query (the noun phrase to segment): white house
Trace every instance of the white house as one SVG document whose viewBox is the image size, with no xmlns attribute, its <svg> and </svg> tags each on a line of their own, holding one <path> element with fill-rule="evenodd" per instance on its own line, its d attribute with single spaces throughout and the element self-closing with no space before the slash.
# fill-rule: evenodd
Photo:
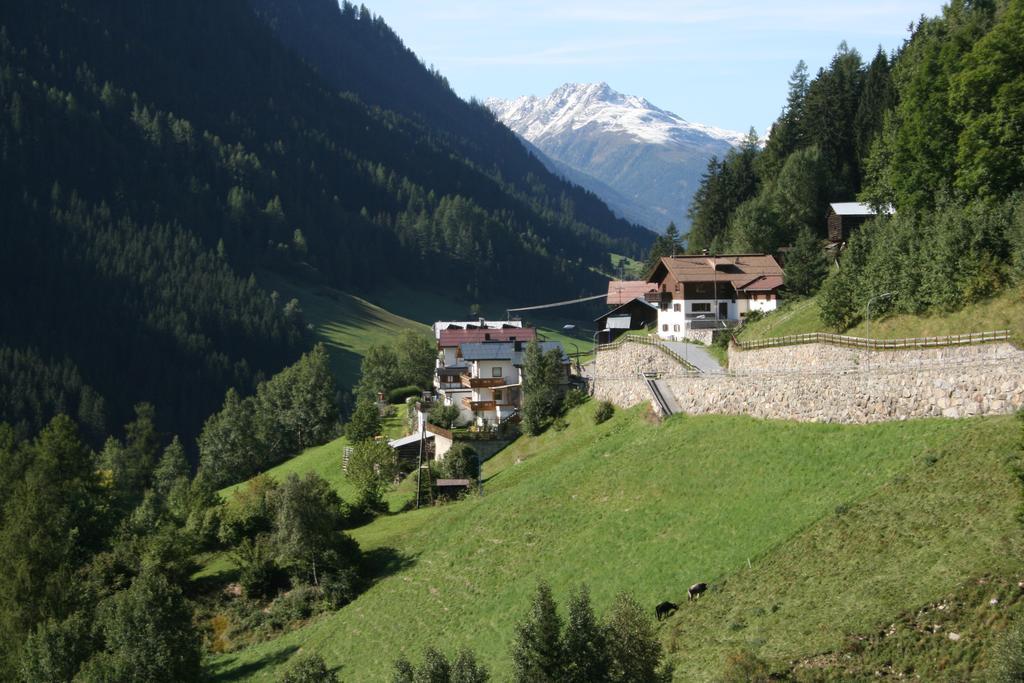
<svg viewBox="0 0 1024 683">
<path fill-rule="evenodd" d="M 784 282 L 784 272 L 772 256 L 760 254 L 731 254 L 727 255 L 690 255 L 662 257 L 648 275 L 647 280 L 656 290 L 645 295 L 646 299 L 658 307 L 658 335 L 666 339 L 692 338 L 708 342 L 713 330 L 735 327 L 752 311 L 768 312 L 777 308 L 778 292 Z"/>
<path fill-rule="evenodd" d="M 472 393 L 470 369 L 468 361 L 463 357 L 462 348 L 464 344 L 528 342 L 536 338 L 536 328 L 510 326 L 506 327 L 474 327 L 469 329 L 448 327 L 438 332 L 438 356 L 435 373 L 434 384 L 435 392 L 443 403 L 461 408 L 459 423 L 467 423 L 475 420 L 476 416 L 465 399 L 470 398 Z"/>
<path fill-rule="evenodd" d="M 524 341 L 502 342 L 489 342 L 463 343 L 460 348 L 461 356 L 469 369 L 463 380 L 470 386 L 470 395 L 462 399 L 462 405 L 472 413 L 474 422 L 479 426 L 500 424 L 517 416 L 521 406 L 522 394 L 522 374 L 523 356 L 527 345 Z M 545 353 L 552 349 L 557 349 L 561 352 L 566 384 L 570 379 L 571 362 L 558 342 L 539 342 L 540 350 Z"/>
</svg>

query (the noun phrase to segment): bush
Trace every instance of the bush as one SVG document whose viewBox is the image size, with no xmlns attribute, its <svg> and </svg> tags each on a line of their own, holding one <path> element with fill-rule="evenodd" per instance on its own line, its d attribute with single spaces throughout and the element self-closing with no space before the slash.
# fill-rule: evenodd
<svg viewBox="0 0 1024 683">
<path fill-rule="evenodd" d="M 568 423 L 562 416 L 558 417 L 552 422 L 551 427 L 557 432 L 561 432 L 568 428 Z"/>
<path fill-rule="evenodd" d="M 568 411 L 585 403 L 588 399 L 587 393 L 583 390 L 578 388 L 573 388 L 566 392 L 563 399 L 563 410 Z"/>
<path fill-rule="evenodd" d="M 428 414 L 428 418 L 429 422 L 446 429 L 452 429 L 461 414 L 459 408 L 453 405 L 447 405 L 440 403 L 435 403 L 431 408 Z"/>
<path fill-rule="evenodd" d="M 476 452 L 464 443 L 456 443 L 445 455 L 443 459 L 438 465 L 438 475 L 442 478 L 458 479 L 462 478 L 475 479 L 479 477 L 479 461 Z"/>
<path fill-rule="evenodd" d="M 407 385 L 391 389 L 387 394 L 387 399 L 389 404 L 397 404 L 405 402 L 407 398 L 420 396 L 422 392 L 421 388 L 416 385 Z"/>
<path fill-rule="evenodd" d="M 723 683 L 768 683 L 772 678 L 767 664 L 749 650 L 739 650 L 726 658 L 722 676 Z"/>
<path fill-rule="evenodd" d="M 310 655 L 300 655 L 286 670 L 281 679 L 281 683 L 337 683 L 338 679 L 334 673 L 326 667 L 324 660 L 318 655 L 312 654 Z"/>
<path fill-rule="evenodd" d="M 614 405 L 610 402 L 605 400 L 599 403 L 594 413 L 594 420 L 595 424 L 600 424 L 610 419 L 614 414 Z"/>
</svg>

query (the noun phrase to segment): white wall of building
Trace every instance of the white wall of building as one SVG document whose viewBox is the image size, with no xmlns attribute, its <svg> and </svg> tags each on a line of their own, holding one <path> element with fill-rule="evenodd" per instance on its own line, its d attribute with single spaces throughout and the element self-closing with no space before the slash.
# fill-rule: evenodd
<svg viewBox="0 0 1024 683">
<path fill-rule="evenodd" d="M 769 312 L 777 309 L 778 300 L 775 294 L 750 294 L 749 307 L 751 311 Z"/>
<path fill-rule="evenodd" d="M 681 338 L 685 336 L 688 320 L 692 320 L 693 316 L 705 315 L 707 320 L 718 320 L 719 305 L 725 304 L 727 308 L 725 319 L 732 320 L 739 320 L 739 314 L 741 310 L 740 300 L 724 299 L 708 299 L 673 299 L 666 310 L 662 310 L 659 306 L 658 315 L 658 336 L 666 339 Z"/>
</svg>

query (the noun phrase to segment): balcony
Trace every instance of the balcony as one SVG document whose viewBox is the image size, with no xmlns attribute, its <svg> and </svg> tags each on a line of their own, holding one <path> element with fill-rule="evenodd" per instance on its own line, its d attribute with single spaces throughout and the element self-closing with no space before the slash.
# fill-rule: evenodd
<svg viewBox="0 0 1024 683">
<path fill-rule="evenodd" d="M 464 374 L 460 376 L 462 386 L 468 388 L 476 389 L 477 388 L 491 388 L 505 385 L 507 383 L 504 377 L 491 378 L 473 377 L 467 374 Z"/>
<path fill-rule="evenodd" d="M 666 306 L 670 304 L 672 300 L 672 293 L 667 291 L 649 291 L 644 294 L 644 298 L 646 302 Z"/>
<path fill-rule="evenodd" d="M 481 412 L 494 411 L 496 408 L 496 404 L 494 400 L 486 401 L 473 401 L 468 398 L 463 398 L 463 404 L 473 412 Z"/>
</svg>

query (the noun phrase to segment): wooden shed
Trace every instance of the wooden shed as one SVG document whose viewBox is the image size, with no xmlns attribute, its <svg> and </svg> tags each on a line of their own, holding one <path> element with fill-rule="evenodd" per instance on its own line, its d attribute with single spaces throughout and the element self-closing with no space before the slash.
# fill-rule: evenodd
<svg viewBox="0 0 1024 683">
<path fill-rule="evenodd" d="M 866 204 L 858 202 L 831 202 L 827 219 L 828 235 L 829 241 L 833 243 L 844 242 L 848 240 L 852 232 L 869 219 L 874 217 L 880 213 L 884 215 L 890 215 L 895 212 L 891 206 L 886 207 L 880 212 L 876 212 L 873 208 Z"/>
</svg>

